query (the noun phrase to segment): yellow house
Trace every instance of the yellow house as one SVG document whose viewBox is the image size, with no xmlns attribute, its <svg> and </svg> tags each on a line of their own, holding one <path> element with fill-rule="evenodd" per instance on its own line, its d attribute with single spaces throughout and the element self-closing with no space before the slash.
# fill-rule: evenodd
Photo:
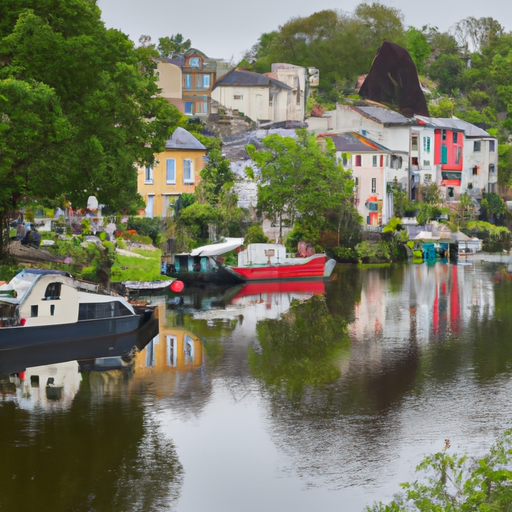
<svg viewBox="0 0 512 512">
<path fill-rule="evenodd" d="M 165 151 L 156 155 L 154 167 L 139 168 L 138 175 L 138 191 L 144 199 L 146 206 L 145 211 L 147 217 L 163 216 L 173 216 L 175 202 L 182 193 L 193 193 L 200 179 L 199 173 L 205 165 L 206 147 L 185 129 L 178 127 L 167 142 Z"/>
</svg>

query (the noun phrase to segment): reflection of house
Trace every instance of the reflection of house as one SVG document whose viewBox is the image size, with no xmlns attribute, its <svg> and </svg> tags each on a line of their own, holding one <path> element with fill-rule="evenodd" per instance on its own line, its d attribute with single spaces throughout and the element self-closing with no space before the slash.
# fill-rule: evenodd
<svg viewBox="0 0 512 512">
<path fill-rule="evenodd" d="M 184 128 L 178 127 L 166 144 L 165 151 L 156 155 L 154 167 L 147 167 L 138 171 L 138 191 L 142 196 L 146 204 L 146 217 L 163 216 L 172 216 L 174 209 L 174 201 L 183 193 L 193 193 L 200 178 L 199 174 L 205 165 L 206 147 Z"/>
<path fill-rule="evenodd" d="M 395 163 L 406 158 L 406 154 L 395 153 L 383 146 L 355 132 L 350 132 L 337 135 L 326 134 L 318 137 L 330 137 L 335 144 L 337 159 L 343 163 L 344 168 L 351 170 L 355 182 L 354 191 L 355 205 L 365 224 L 375 226 L 386 224 L 393 215 L 393 197 L 388 188 L 391 183 L 405 181 L 407 177 L 403 164 L 399 166 Z"/>
<path fill-rule="evenodd" d="M 269 122 L 273 123 L 290 121 L 289 116 L 288 104 L 292 102 L 293 88 L 286 84 L 274 78 L 244 70 L 235 69 L 218 79 L 214 86 L 212 93 L 212 99 L 218 103 L 220 109 L 225 109 L 245 115 L 254 121 L 261 123 Z"/>
<path fill-rule="evenodd" d="M 202 340 L 184 328 L 167 326 L 165 320 L 165 304 L 159 304 L 159 335 L 146 346 L 144 350 L 135 355 L 135 375 L 134 380 L 138 381 L 146 379 L 149 373 L 155 379 L 160 381 L 157 389 L 166 389 L 170 393 L 176 384 L 176 379 L 169 379 L 169 374 L 174 374 L 178 371 L 189 371 L 202 367 L 204 359 Z"/>
</svg>

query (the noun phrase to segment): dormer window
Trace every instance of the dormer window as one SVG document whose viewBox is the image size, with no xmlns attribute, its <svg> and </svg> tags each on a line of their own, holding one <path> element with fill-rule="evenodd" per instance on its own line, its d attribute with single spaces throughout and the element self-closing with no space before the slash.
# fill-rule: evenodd
<svg viewBox="0 0 512 512">
<path fill-rule="evenodd" d="M 192 69 L 193 68 L 199 69 L 200 65 L 200 61 L 199 57 L 193 57 L 189 59 L 189 65 Z"/>
</svg>

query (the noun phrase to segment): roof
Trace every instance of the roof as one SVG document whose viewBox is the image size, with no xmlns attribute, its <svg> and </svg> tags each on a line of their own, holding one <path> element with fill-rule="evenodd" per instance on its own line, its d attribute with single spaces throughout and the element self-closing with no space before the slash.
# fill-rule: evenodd
<svg viewBox="0 0 512 512">
<path fill-rule="evenodd" d="M 460 131 L 464 131 L 467 137 L 488 138 L 492 136 L 489 133 L 473 124 L 456 118 L 437 118 L 421 116 L 415 116 L 415 118 L 436 128 L 442 128 Z"/>
<path fill-rule="evenodd" d="M 170 138 L 166 142 L 165 149 L 184 150 L 206 150 L 205 146 L 189 132 L 183 128 L 179 127 L 178 126 Z"/>
<path fill-rule="evenodd" d="M 380 124 L 387 125 L 410 125 L 410 120 L 401 114 L 385 107 L 373 106 L 352 106 L 351 108 L 368 118 Z"/>
<path fill-rule="evenodd" d="M 291 90 L 291 87 L 271 77 L 256 73 L 244 70 L 234 69 L 219 79 L 215 84 L 213 88 L 214 89 L 220 86 L 250 86 L 269 87 L 273 86 L 288 90 Z"/>
<path fill-rule="evenodd" d="M 327 138 L 328 137 L 332 139 L 335 145 L 336 151 L 341 152 L 355 153 L 372 152 L 383 152 L 392 153 L 389 149 L 371 140 L 366 137 L 355 132 L 345 132 L 337 135 L 331 134 L 320 134 L 319 137 Z"/>
</svg>

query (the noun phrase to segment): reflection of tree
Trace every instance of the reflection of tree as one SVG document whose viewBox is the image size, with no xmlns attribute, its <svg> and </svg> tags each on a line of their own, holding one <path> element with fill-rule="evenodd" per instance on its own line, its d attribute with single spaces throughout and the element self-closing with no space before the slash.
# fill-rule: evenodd
<svg viewBox="0 0 512 512">
<path fill-rule="evenodd" d="M 345 324 L 333 318 L 328 312 L 324 298 L 320 296 L 314 296 L 308 301 L 302 302 L 294 301 L 288 313 L 279 319 L 271 319 L 258 322 L 257 333 L 261 351 L 250 351 L 251 368 L 255 376 L 259 378 L 268 386 L 275 388 L 285 388 L 289 394 L 300 396 L 307 385 L 315 387 L 335 381 L 341 375 L 335 363 L 336 357 L 344 347 L 348 346 Z"/>
<path fill-rule="evenodd" d="M 155 421 L 145 414 L 139 396 L 129 396 L 122 379 L 108 379 L 96 387 L 93 381 L 102 380 L 108 374 L 94 373 L 84 375 L 80 389 L 69 411 L 48 412 L 19 410 L 13 402 L 0 406 L 0 451 L 3 463 L 0 469 L 0 479 L 10 484 L 0 486 L 0 510 L 36 509 L 42 512 L 53 510 L 124 512 L 146 510 L 169 510 L 169 505 L 178 498 L 182 482 L 182 470 L 173 444 L 164 437 Z"/>
</svg>

